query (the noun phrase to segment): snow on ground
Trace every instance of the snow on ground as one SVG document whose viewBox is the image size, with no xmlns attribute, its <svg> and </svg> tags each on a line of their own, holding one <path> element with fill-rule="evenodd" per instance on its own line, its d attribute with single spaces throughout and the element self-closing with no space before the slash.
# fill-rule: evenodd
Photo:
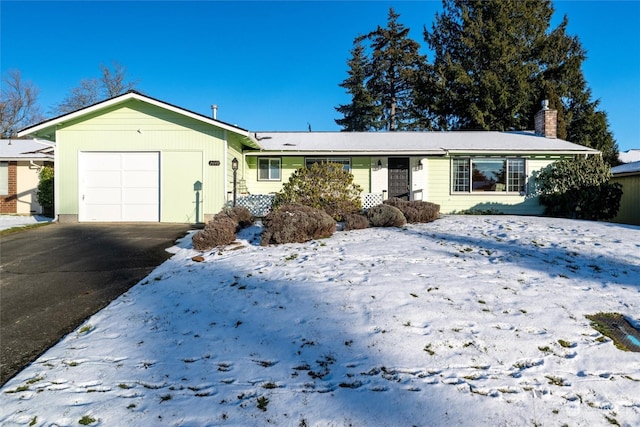
<svg viewBox="0 0 640 427">
<path fill-rule="evenodd" d="M 245 425 L 342 426 L 538 425 L 547 426 L 640 425 L 640 360 L 638 354 L 619 350 L 592 328 L 584 315 L 618 311 L 640 327 L 640 227 L 548 218 L 504 216 L 446 216 L 435 222 L 396 229 L 371 229 L 336 233 L 332 238 L 305 243 L 260 248 L 254 239 L 261 228 L 254 226 L 242 233 L 238 244 L 201 254 L 191 248 L 189 235 L 172 248 L 175 256 L 52 348 L 0 390 L 0 425 L 76 425 L 81 421 L 90 425 L 181 426 Z M 192 262 L 194 255 L 203 255 L 204 262 Z"/>
<path fill-rule="evenodd" d="M 51 222 L 53 219 L 46 217 L 37 215 L 33 216 L 17 215 L 0 215 L 0 231 L 11 228 L 25 226 L 43 222 Z"/>
</svg>

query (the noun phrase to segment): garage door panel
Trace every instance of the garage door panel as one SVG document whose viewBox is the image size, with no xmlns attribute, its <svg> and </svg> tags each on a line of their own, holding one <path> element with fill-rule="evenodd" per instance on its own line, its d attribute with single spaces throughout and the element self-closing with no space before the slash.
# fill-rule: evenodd
<svg viewBox="0 0 640 427">
<path fill-rule="evenodd" d="M 154 221 L 159 221 L 159 186 L 160 176 L 158 152 L 85 152 L 80 154 L 80 202 L 79 217 L 80 221 Z"/>
<path fill-rule="evenodd" d="M 86 193 L 84 196 L 84 202 L 89 204 L 98 205 L 102 204 L 107 205 L 116 205 L 121 204 L 122 200 L 122 193 L 120 188 L 108 187 L 110 188 L 95 188 L 91 191 Z"/>
<path fill-rule="evenodd" d="M 146 205 L 153 204 L 157 205 L 159 198 L 157 193 L 153 192 L 149 192 L 148 189 L 130 188 L 128 189 L 123 189 L 122 194 L 122 203 L 129 205 Z"/>
<path fill-rule="evenodd" d="M 157 153 L 127 153 L 122 159 L 122 166 L 123 170 L 145 170 L 158 171 L 158 158 Z"/>
<path fill-rule="evenodd" d="M 122 186 L 125 187 L 158 188 L 158 171 L 126 171 L 122 173 Z"/>
<path fill-rule="evenodd" d="M 81 153 L 84 155 L 82 157 L 85 169 L 85 170 L 89 171 L 93 171 L 112 170 L 110 171 L 120 170 L 122 161 L 121 158 L 120 153 Z M 100 154 L 100 156 L 95 156 L 92 154 Z M 90 154 L 87 157 L 86 154 Z"/>
<path fill-rule="evenodd" d="M 109 171 L 90 171 L 85 175 L 84 180 L 86 187 L 117 187 L 121 186 L 121 177 L 119 172 Z"/>
</svg>

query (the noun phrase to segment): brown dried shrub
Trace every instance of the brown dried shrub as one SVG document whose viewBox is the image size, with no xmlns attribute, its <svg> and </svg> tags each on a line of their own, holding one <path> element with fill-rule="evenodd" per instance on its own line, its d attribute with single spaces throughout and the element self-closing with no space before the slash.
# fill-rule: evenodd
<svg viewBox="0 0 640 427">
<path fill-rule="evenodd" d="M 194 249 L 204 251 L 219 246 L 227 245 L 236 240 L 236 232 L 239 224 L 225 213 L 218 213 L 205 225 L 204 229 L 194 234 L 192 240 Z"/>
<path fill-rule="evenodd" d="M 396 207 L 386 204 L 382 204 L 370 208 L 366 214 L 369 221 L 372 227 L 400 227 L 406 224 L 406 219 L 401 211 Z"/>
<path fill-rule="evenodd" d="M 224 210 L 223 212 L 237 223 L 239 228 L 245 228 L 251 226 L 254 222 L 255 219 L 247 208 L 243 206 L 236 206 L 229 209 Z"/>
<path fill-rule="evenodd" d="M 261 245 L 292 243 L 301 243 L 314 239 L 330 237 L 335 232 L 336 226 L 335 220 L 325 212 L 319 209 L 297 204 L 284 204 L 276 210 L 269 213 L 263 220 L 263 230 L 261 238 Z"/>
<path fill-rule="evenodd" d="M 366 216 L 358 214 L 348 214 L 344 216 L 344 230 L 353 230 L 364 229 L 369 227 L 369 221 Z"/>
<path fill-rule="evenodd" d="M 425 223 L 435 221 L 439 216 L 440 206 L 431 202 L 421 201 L 408 201 L 396 198 L 390 198 L 382 203 L 398 208 L 404 215 L 408 223 Z"/>
</svg>

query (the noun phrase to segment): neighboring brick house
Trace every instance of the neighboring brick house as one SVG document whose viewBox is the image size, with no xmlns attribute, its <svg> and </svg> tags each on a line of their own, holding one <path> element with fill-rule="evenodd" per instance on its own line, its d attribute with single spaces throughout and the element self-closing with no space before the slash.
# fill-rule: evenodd
<svg viewBox="0 0 640 427">
<path fill-rule="evenodd" d="M 50 142 L 39 141 L 31 139 L 24 140 L 18 139 L 1 139 L 0 144 L 0 214 L 22 214 L 27 215 L 43 213 L 42 208 L 37 202 L 36 193 L 39 180 L 38 174 L 41 168 L 46 165 L 52 165 L 54 160 L 54 148 Z"/>
</svg>

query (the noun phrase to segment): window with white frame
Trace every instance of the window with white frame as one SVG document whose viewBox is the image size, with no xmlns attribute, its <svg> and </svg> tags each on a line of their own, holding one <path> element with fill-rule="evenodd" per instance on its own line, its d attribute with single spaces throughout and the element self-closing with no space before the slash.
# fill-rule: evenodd
<svg viewBox="0 0 640 427">
<path fill-rule="evenodd" d="M 0 162 L 0 195 L 7 195 L 9 194 L 8 171 L 8 162 Z"/>
<path fill-rule="evenodd" d="M 305 159 L 305 164 L 306 168 L 310 168 L 313 164 L 318 163 L 334 163 L 341 164 L 345 170 L 350 172 L 351 168 L 351 158 L 341 157 L 312 158 L 310 157 Z"/>
<path fill-rule="evenodd" d="M 525 167 L 525 159 L 519 158 L 481 157 L 470 157 L 466 158 L 452 158 L 452 192 L 457 193 L 482 192 L 502 192 L 521 193 L 525 191 L 526 176 Z"/>
<path fill-rule="evenodd" d="M 258 158 L 258 180 L 263 181 L 277 181 L 281 180 L 281 158 Z"/>
</svg>

